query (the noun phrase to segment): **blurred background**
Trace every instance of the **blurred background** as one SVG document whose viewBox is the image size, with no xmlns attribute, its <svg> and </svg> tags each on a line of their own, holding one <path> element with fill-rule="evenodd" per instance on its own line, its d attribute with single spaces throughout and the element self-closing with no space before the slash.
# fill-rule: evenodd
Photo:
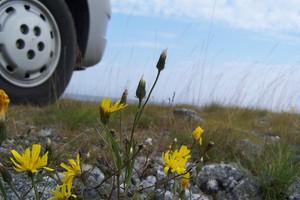
<svg viewBox="0 0 300 200">
<path fill-rule="evenodd" d="M 269 109 L 275 111 L 287 111 L 298 112 L 300 108 L 299 102 L 300 94 L 300 14 L 299 9 L 300 1 L 292 0 L 288 1 L 274 0 L 183 0 L 124 0 L 120 1 L 112 0 L 112 17 L 108 26 L 106 51 L 101 63 L 82 72 L 75 72 L 64 96 L 86 100 L 98 101 L 103 97 L 120 98 L 124 89 L 128 89 L 130 101 L 135 99 L 135 91 L 140 78 L 143 74 L 149 91 L 157 72 L 155 65 L 163 48 L 168 50 L 168 56 L 165 69 L 162 73 L 151 99 L 152 103 L 192 104 L 198 106 L 213 103 L 238 106 Z"/>
</svg>

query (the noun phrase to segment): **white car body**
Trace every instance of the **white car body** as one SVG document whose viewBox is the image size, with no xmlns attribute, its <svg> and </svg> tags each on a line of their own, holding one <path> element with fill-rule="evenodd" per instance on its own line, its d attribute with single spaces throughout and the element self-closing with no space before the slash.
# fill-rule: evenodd
<svg viewBox="0 0 300 200">
<path fill-rule="evenodd" d="M 87 67 L 92 66 L 100 62 L 104 53 L 105 48 L 106 44 L 106 37 L 105 39 L 106 34 L 107 24 L 110 18 L 111 14 L 111 9 L 109 0 L 87 0 L 90 14 L 90 22 L 87 46 L 86 52 L 83 59 L 83 66 Z"/>
</svg>

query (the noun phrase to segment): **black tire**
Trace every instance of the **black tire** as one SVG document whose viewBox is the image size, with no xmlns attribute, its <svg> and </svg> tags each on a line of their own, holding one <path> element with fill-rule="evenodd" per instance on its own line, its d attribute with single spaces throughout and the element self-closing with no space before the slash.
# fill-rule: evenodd
<svg viewBox="0 0 300 200">
<path fill-rule="evenodd" d="M 43 60 L 35 54 L 38 61 L 33 63 L 34 72 L 28 71 L 29 74 L 25 73 L 26 80 L 22 76 L 16 75 L 16 80 L 14 79 L 13 70 L 19 70 L 18 67 L 13 68 L 8 64 L 15 62 L 3 57 L 5 56 L 1 50 L 0 55 L 0 80 L 0 89 L 3 89 L 8 95 L 12 103 L 18 104 L 22 103 L 39 104 L 41 105 L 53 102 L 61 96 L 68 84 L 72 75 L 74 69 L 76 57 L 76 49 L 77 45 L 76 40 L 76 35 L 73 18 L 66 4 L 63 0 L 41 0 L 37 1 L 27 0 L 20 1 L 8 0 L 0 4 L 0 14 L 7 11 L 10 2 L 13 9 L 23 9 L 19 4 L 23 4 L 26 9 L 35 9 L 41 12 L 40 16 L 45 22 L 45 24 L 52 28 L 49 20 L 56 22 L 55 29 L 59 34 L 53 36 L 51 31 L 49 38 L 55 38 L 55 40 L 60 41 L 60 46 L 55 45 L 51 39 L 51 48 L 57 47 L 57 50 L 48 50 L 52 52 L 47 59 L 47 63 L 45 64 Z M 21 74 L 28 69 L 19 64 L 20 72 L 17 72 Z M 47 48 L 48 44 L 45 42 L 40 49 Z M 16 45 L 15 42 L 10 43 L 20 49 L 20 44 Z M 39 62 L 43 63 L 43 66 L 35 66 Z M 27 51 L 27 58 L 34 60 L 30 56 Z M 26 76 L 30 76 L 27 86 Z M 28 21 L 29 30 L 31 30 L 31 23 Z M 33 15 L 33 12 L 28 12 L 28 16 Z M 44 38 L 48 38 L 47 34 Z M 22 28 L 22 33 L 25 32 Z M 42 19 L 35 19 L 40 21 Z M 35 76 L 37 77 L 35 81 Z"/>
</svg>

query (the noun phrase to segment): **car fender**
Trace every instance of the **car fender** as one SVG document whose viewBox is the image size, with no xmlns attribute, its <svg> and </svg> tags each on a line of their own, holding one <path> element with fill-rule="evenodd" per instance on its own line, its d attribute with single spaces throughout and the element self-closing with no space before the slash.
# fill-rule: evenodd
<svg viewBox="0 0 300 200">
<path fill-rule="evenodd" d="M 85 53 L 83 57 L 82 63 L 83 67 L 89 67 L 94 65 L 100 62 L 103 56 L 105 47 L 107 42 L 106 41 L 106 35 L 107 25 L 109 20 L 111 16 L 111 10 L 110 1 L 108 0 L 88 0 L 89 16 L 90 21 L 89 22 L 89 26 L 87 43 Z"/>
</svg>

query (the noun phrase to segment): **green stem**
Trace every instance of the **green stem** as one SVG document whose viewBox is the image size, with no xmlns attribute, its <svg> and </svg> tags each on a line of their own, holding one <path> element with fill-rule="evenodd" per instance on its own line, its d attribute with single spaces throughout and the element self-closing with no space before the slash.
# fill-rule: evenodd
<svg viewBox="0 0 300 200">
<path fill-rule="evenodd" d="M 117 174 L 117 198 L 120 199 L 120 178 L 121 168 L 120 170 L 118 165 Z M 121 110 L 120 117 L 120 122 L 119 120 L 120 126 L 120 132 L 119 130 L 120 134 L 120 144 L 123 144 L 123 137 L 122 126 L 122 122 L 123 110 Z"/>
<path fill-rule="evenodd" d="M 21 198 L 12 184 L 10 184 L 10 188 L 11 188 L 13 192 L 19 200 L 22 200 L 22 198 Z"/>
<path fill-rule="evenodd" d="M 128 160 L 131 158 L 131 160 L 126 167 L 126 172 L 125 179 L 126 185 L 125 192 L 126 194 L 129 188 L 129 183 L 131 179 L 132 175 L 133 167 L 134 169 L 135 155 L 136 155 L 133 136 L 135 132 L 137 125 L 140 120 L 141 114 L 142 114 L 144 109 L 148 102 L 155 86 L 158 80 L 161 70 L 158 70 L 158 72 L 155 80 L 150 90 L 149 94 L 146 99 L 143 105 L 142 104 L 142 99 L 139 99 L 139 103 L 136 115 L 135 116 L 132 130 L 130 138 L 129 145 L 126 146 L 126 160 Z M 134 156 L 131 157 L 130 154 L 131 154 L 131 149 L 134 151 L 132 152 Z"/>
<path fill-rule="evenodd" d="M 7 197 L 6 192 L 3 185 L 1 179 L 0 182 L 0 188 L 3 198 L 3 200 L 7 200 Z"/>
<path fill-rule="evenodd" d="M 120 186 L 121 188 L 120 183 L 120 171 L 118 171 L 117 176 L 117 194 L 119 200 L 120 198 Z"/>
<path fill-rule="evenodd" d="M 28 176 L 31 178 L 32 184 L 32 185 L 34 189 L 36 200 L 40 200 L 39 194 L 37 188 L 37 187 L 34 180 L 34 173 L 30 172 L 28 172 Z"/>
<path fill-rule="evenodd" d="M 122 122 L 123 110 L 121 110 L 120 117 L 120 122 L 119 120 L 120 128 L 120 144 L 123 144 L 123 137 L 122 126 Z"/>
<path fill-rule="evenodd" d="M 164 179 L 158 182 L 157 182 L 153 185 L 146 187 L 144 187 L 137 192 L 141 192 L 150 188 L 157 188 L 164 184 L 181 177 L 186 174 L 190 172 L 197 164 L 197 162 L 194 162 L 196 163 L 191 164 L 191 166 L 187 169 L 185 173 L 181 174 L 176 174 L 172 176 L 171 177 L 168 173 L 167 175 Z"/>
<path fill-rule="evenodd" d="M 157 82 L 160 75 L 160 71 L 159 69 L 155 80 L 150 90 L 149 94 L 146 99 L 146 100 L 141 108 L 141 99 L 139 102 L 139 108 L 137 113 L 136 114 L 134 121 L 133 128 L 131 133 L 130 142 L 130 147 L 132 146 L 133 136 L 134 133 L 137 125 L 140 119 L 142 113 L 145 107 L 149 100 L 155 86 Z"/>
<path fill-rule="evenodd" d="M 128 164 L 130 164 L 131 161 L 138 155 L 141 150 L 142 149 L 138 149 L 134 155 L 132 155 L 132 157 L 127 161 L 126 161 L 120 169 L 120 171 L 125 168 L 126 168 Z M 115 172 L 108 176 L 99 184 L 95 187 L 93 188 L 96 189 L 98 188 L 109 179 L 114 176 L 118 173 L 119 173 L 119 171 L 115 171 Z"/>
</svg>

